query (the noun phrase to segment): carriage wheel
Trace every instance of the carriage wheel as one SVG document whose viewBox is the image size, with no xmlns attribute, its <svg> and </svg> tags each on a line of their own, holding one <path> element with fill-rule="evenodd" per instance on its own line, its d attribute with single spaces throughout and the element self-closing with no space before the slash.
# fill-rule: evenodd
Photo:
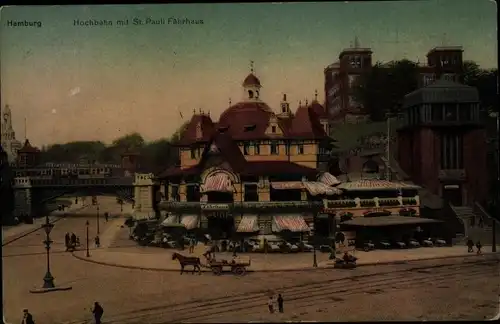
<svg viewBox="0 0 500 324">
<path fill-rule="evenodd" d="M 214 275 L 221 275 L 222 273 L 222 267 L 212 267 L 212 271 Z"/>
<path fill-rule="evenodd" d="M 234 274 L 241 276 L 245 274 L 246 273 L 246 269 L 243 267 L 235 267 L 233 270 Z"/>
</svg>

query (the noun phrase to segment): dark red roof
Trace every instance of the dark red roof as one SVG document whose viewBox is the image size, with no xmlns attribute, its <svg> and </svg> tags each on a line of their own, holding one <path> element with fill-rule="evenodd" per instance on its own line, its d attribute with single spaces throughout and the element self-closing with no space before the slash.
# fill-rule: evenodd
<svg viewBox="0 0 500 324">
<path fill-rule="evenodd" d="M 29 141 L 30 140 L 26 139 L 24 144 L 22 148 L 17 152 L 20 153 L 38 153 L 41 151 L 37 148 L 32 146 Z"/>
<path fill-rule="evenodd" d="M 210 116 L 203 114 L 194 114 L 184 130 L 181 134 L 179 143 L 176 145 L 188 145 L 192 144 L 196 142 L 206 142 L 210 139 L 213 134 L 215 129 L 215 125 Z M 197 139 L 197 130 L 199 124 L 201 127 L 201 137 Z"/>
<path fill-rule="evenodd" d="M 244 79 L 243 86 L 261 86 L 260 80 L 252 73 L 251 73 Z"/>
<path fill-rule="evenodd" d="M 319 173 L 316 169 L 303 166 L 292 162 L 284 161 L 253 161 L 251 162 L 247 162 L 247 166 L 242 174 L 249 175 L 262 175 L 285 174 L 301 174 L 305 176 Z"/>
<path fill-rule="evenodd" d="M 327 112 L 323 105 L 320 104 L 317 100 L 313 100 L 310 106 L 311 109 L 316 113 L 319 118 L 327 118 L 328 116 Z"/>
<path fill-rule="evenodd" d="M 295 138 L 311 138 L 311 139 L 328 137 L 324 130 L 324 129 L 319 120 L 318 116 L 311 107 L 300 106 L 297 111 L 293 120 L 291 124 L 291 136 Z"/>
</svg>

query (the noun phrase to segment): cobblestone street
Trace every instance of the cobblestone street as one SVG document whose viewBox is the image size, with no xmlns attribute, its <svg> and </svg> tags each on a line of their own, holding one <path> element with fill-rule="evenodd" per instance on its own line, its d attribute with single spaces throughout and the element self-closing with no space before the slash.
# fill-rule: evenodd
<svg viewBox="0 0 500 324">
<path fill-rule="evenodd" d="M 479 260 L 496 259 L 494 255 L 488 256 L 411 262 L 407 264 L 360 267 L 351 271 L 323 269 L 313 271 L 255 272 L 243 277 L 224 275 L 219 277 L 205 273 L 201 276 L 188 274 L 181 276 L 176 272 L 146 271 L 104 266 L 78 260 L 63 249 L 64 232 L 73 231 L 85 242 L 85 217 L 64 219 L 56 223 L 52 235 L 54 243 L 51 253 L 51 270 L 57 284 L 72 284 L 73 290 L 43 294 L 29 294 L 29 290 L 36 286 L 40 286 L 46 269 L 46 257 L 42 242 L 44 233 L 39 231 L 3 247 L 4 307 L 6 318 L 10 323 L 20 322 L 22 308 L 29 308 L 38 323 L 81 323 L 90 319 L 90 307 L 95 300 L 101 302 L 105 310 L 104 323 L 151 323 L 195 321 L 200 322 L 237 321 L 324 320 L 371 320 L 471 319 L 480 320 L 494 315 L 498 305 L 498 264 L 468 264 Z M 269 291 L 284 293 L 285 314 L 268 314 L 266 304 Z M 101 231 L 103 238 L 118 221 L 106 223 L 101 219 Z M 449 265 L 427 271 L 397 272 L 419 267 Z M 96 233 L 96 218 L 91 218 L 89 231 L 92 240 Z M 194 316 L 192 311 L 195 306 L 198 311 Z M 91 249 L 91 255 L 97 249 Z"/>
</svg>

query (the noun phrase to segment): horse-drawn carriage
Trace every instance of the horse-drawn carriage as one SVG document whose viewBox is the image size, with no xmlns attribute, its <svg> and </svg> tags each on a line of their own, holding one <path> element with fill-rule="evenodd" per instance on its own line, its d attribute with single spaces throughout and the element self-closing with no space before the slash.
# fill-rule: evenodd
<svg viewBox="0 0 500 324">
<path fill-rule="evenodd" d="M 234 258 L 230 261 L 222 259 L 223 260 L 217 260 L 214 258 L 209 261 L 208 266 L 212 271 L 213 275 L 221 275 L 225 269 L 230 269 L 230 272 L 236 275 L 240 275 L 241 276 L 246 274 L 246 268 L 250 266 L 251 264 L 250 258 L 240 259 L 242 258 Z"/>
</svg>

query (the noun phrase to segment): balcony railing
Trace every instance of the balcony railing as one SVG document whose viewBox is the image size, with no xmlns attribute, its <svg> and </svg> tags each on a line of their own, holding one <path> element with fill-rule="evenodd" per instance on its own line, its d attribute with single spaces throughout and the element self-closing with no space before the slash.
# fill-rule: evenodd
<svg viewBox="0 0 500 324">
<path fill-rule="evenodd" d="M 188 209 L 211 210 L 230 210 L 242 208 L 249 209 L 267 209 L 280 208 L 321 209 L 323 206 L 323 202 L 319 201 L 285 201 L 251 202 L 216 203 L 204 202 L 168 201 L 163 201 L 158 204 L 161 209 Z"/>
<path fill-rule="evenodd" d="M 384 198 L 362 199 L 355 199 L 333 200 L 326 200 L 326 208 L 331 209 L 361 208 L 387 207 L 410 206 L 417 206 L 417 197 L 413 198 Z"/>
</svg>

